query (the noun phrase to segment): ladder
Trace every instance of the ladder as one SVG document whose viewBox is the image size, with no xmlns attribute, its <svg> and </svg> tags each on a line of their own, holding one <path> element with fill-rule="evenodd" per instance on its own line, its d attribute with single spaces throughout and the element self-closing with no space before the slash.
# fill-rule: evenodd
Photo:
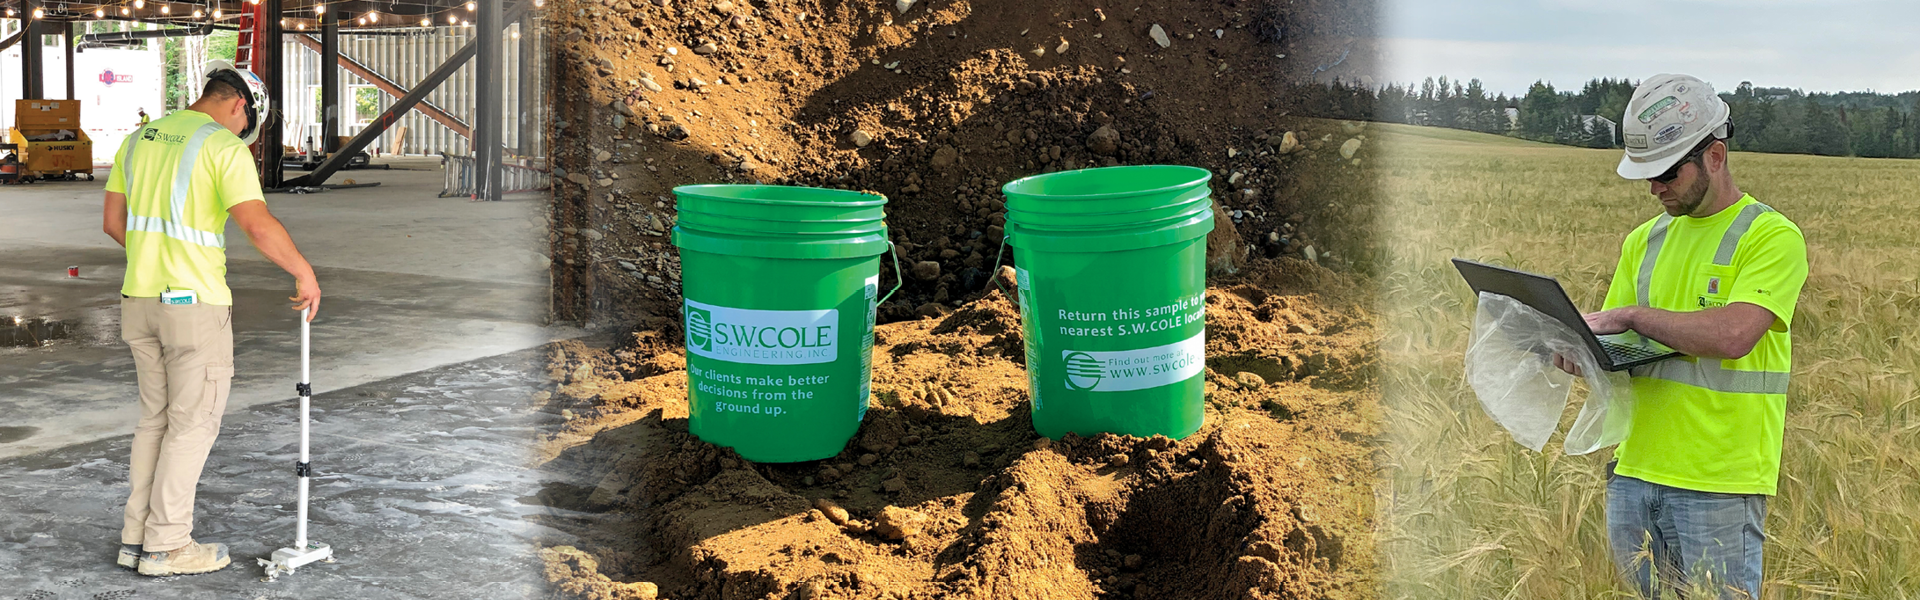
<svg viewBox="0 0 1920 600">
<path fill-rule="evenodd" d="M 257 38 L 257 30 L 264 15 L 264 6 L 260 4 L 249 4 L 245 0 L 241 2 L 243 10 L 238 21 L 238 34 L 235 55 L 235 67 L 242 69 L 254 70 L 258 75 L 260 71 L 253 69 L 254 46 Z"/>
</svg>

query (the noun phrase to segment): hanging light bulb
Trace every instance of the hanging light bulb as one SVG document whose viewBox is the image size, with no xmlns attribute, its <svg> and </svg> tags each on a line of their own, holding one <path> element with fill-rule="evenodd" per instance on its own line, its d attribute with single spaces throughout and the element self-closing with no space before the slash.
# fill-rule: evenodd
<svg viewBox="0 0 1920 600">
<path fill-rule="evenodd" d="M 170 5 L 164 4 L 160 7 L 160 12 L 163 14 L 170 14 Z"/>
<path fill-rule="evenodd" d="M 195 19 L 203 18 L 204 14 L 203 11 L 199 9 L 195 9 L 192 15 Z"/>
<path fill-rule="evenodd" d="M 324 14 L 325 9 L 323 4 L 316 4 L 313 8 L 314 14 L 319 15 Z"/>
<path fill-rule="evenodd" d="M 16 14 L 15 10 L 9 7 L 6 11 L 6 17 L 14 17 Z"/>
<path fill-rule="evenodd" d="M 448 19 L 449 25 L 456 25 L 460 22 L 456 15 L 449 15 Z"/>
<path fill-rule="evenodd" d="M 423 17 L 420 23 L 421 27 L 431 27 L 431 22 L 430 18 Z"/>
<path fill-rule="evenodd" d="M 215 9 L 212 14 L 213 18 L 217 20 L 222 18 L 223 11 L 219 9 Z"/>
<path fill-rule="evenodd" d="M 130 14 L 131 10 L 123 5 L 120 9 L 120 14 L 125 16 Z"/>
<path fill-rule="evenodd" d="M 134 0 L 133 7 L 136 9 L 144 9 L 145 5 L 145 0 Z"/>
<path fill-rule="evenodd" d="M 306 28 L 304 22 L 300 23 L 299 22 L 296 26 L 297 30 L 304 31 Z"/>
<path fill-rule="evenodd" d="M 477 11 L 477 3 L 470 1 L 466 3 L 466 9 L 470 12 Z"/>
<path fill-rule="evenodd" d="M 106 15 L 104 9 L 97 8 L 94 14 L 95 14 L 96 18 L 102 18 Z"/>
<path fill-rule="evenodd" d="M 37 7 L 34 9 L 33 18 L 37 20 L 44 18 L 44 12 L 42 8 Z"/>
</svg>

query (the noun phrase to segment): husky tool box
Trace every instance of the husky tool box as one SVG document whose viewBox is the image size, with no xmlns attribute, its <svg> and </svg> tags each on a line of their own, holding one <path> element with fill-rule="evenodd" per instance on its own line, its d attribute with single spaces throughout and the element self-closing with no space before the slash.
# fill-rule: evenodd
<svg viewBox="0 0 1920 600">
<path fill-rule="evenodd" d="M 80 124 L 81 102 L 76 100 L 44 100 L 22 99 L 16 101 L 15 121 L 8 140 L 17 148 L 22 180 L 51 179 L 76 179 L 84 174 L 89 181 L 93 179 L 92 142 Z"/>
</svg>

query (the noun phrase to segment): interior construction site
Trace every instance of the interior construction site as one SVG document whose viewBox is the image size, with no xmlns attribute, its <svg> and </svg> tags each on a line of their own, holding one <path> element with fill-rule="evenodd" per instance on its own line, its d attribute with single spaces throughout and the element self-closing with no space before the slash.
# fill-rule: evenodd
<svg viewBox="0 0 1920 600">
<path fill-rule="evenodd" d="M 0 473 L 0 598 L 426 598 L 533 597 L 546 587 L 530 538 L 541 533 L 516 498 L 538 492 L 538 475 L 522 459 L 539 415 L 526 402 L 544 380 L 539 347 L 581 332 L 549 323 L 546 235 L 546 36 L 538 0 L 314 1 L 309 0 L 49 2 L 8 0 L 0 5 L 0 157 L 14 156 L 20 169 L 0 187 Z M 135 421 L 140 418 L 135 362 L 122 338 L 121 296 L 128 254 L 102 231 L 102 193 L 127 135 L 196 101 L 208 63 L 225 60 L 251 73 L 271 91 L 253 160 L 268 205 L 310 263 L 327 298 L 311 328 L 311 461 L 304 459 L 299 393 L 303 351 L 299 314 L 283 303 L 293 282 L 237 226 L 227 225 L 225 279 L 232 292 L 233 380 L 223 425 L 199 479 L 194 540 L 228 545 L 233 563 L 221 571 L 188 577 L 148 577 L 114 566 Z M 332 546 L 334 562 L 309 564 L 268 584 L 259 561 L 297 543 L 296 478 L 312 482 L 305 537 Z"/>
</svg>

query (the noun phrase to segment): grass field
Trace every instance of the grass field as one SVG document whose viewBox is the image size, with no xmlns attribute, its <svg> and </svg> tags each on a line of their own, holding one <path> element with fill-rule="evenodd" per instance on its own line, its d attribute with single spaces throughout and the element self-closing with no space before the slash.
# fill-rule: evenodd
<svg viewBox="0 0 1920 600">
<path fill-rule="evenodd" d="M 1561 453 L 1558 435 L 1542 454 L 1523 449 L 1484 414 L 1463 379 L 1463 360 L 1475 299 L 1446 260 L 1460 255 L 1560 277 L 1577 304 L 1590 311 L 1600 305 L 1626 233 L 1661 210 L 1644 183 L 1620 180 L 1612 172 L 1620 152 L 1545 145 L 1460 131 L 1373 124 L 1382 197 L 1378 232 L 1385 257 L 1380 273 L 1387 442 L 1382 458 L 1383 558 L 1390 598 L 1589 599 L 1632 595 L 1617 584 L 1606 548 L 1603 472 L 1610 450 L 1573 458 Z M 1764 598 L 1920 598 L 1920 350 L 1920 210 L 1920 162 L 1738 153 L 1730 161 L 1740 187 L 1797 222 L 1809 243 L 1810 274 L 1793 325 L 1794 356 L 1779 493 L 1768 505 Z M 1570 423 L 1580 404 L 1577 397 L 1564 417 Z"/>
</svg>

